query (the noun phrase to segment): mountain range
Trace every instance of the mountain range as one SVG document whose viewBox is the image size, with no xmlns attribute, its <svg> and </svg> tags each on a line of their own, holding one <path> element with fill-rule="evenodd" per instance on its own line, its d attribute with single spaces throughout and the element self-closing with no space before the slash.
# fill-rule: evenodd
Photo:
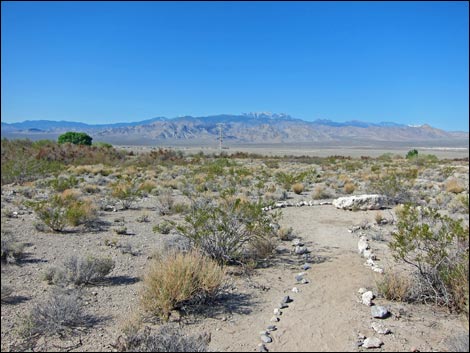
<svg viewBox="0 0 470 353">
<path fill-rule="evenodd" d="M 270 144 L 291 143 L 313 143 L 354 141 L 389 142 L 445 141 L 456 140 L 468 141 L 469 132 L 454 132 L 438 129 L 428 125 L 412 126 L 389 122 L 372 123 L 355 120 L 344 122 L 336 122 L 325 119 L 319 119 L 312 121 L 307 121 L 284 114 L 277 114 L 262 112 L 237 115 L 224 114 L 202 117 L 185 116 L 173 118 L 158 117 L 151 119 L 133 122 L 105 124 L 89 124 L 77 122 L 44 120 L 26 121 L 15 123 L 1 123 L 1 136 L 9 138 L 21 137 L 40 138 L 53 138 L 67 131 L 82 131 L 88 133 L 96 140 L 117 143 L 149 144 L 156 141 L 163 142 L 213 143 L 219 138 L 221 129 L 224 141 L 235 144 L 266 143 Z"/>
</svg>

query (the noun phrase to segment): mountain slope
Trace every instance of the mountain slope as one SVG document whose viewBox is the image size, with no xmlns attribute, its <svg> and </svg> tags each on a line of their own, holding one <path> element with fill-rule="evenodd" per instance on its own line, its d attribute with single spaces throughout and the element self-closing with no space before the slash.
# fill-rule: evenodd
<svg viewBox="0 0 470 353">
<path fill-rule="evenodd" d="M 468 139 L 469 134 L 465 132 L 450 132 L 434 128 L 428 125 L 416 126 L 410 126 L 389 122 L 384 122 L 375 124 L 358 121 L 351 121 L 340 123 L 327 120 L 304 121 L 285 114 L 274 114 L 262 112 L 237 115 L 223 114 L 205 117 L 197 117 L 187 116 L 170 119 L 160 117 L 136 122 L 94 125 L 73 122 L 40 120 L 9 124 L 2 122 L 2 136 L 13 135 L 22 133 L 31 134 L 39 133 L 58 134 L 68 131 L 83 131 L 91 134 L 95 139 L 104 140 L 108 138 L 127 140 L 134 139 L 180 141 L 216 141 L 222 129 L 224 139 L 237 143 L 290 143 L 327 142 L 349 140 L 374 141 L 416 141 Z"/>
</svg>

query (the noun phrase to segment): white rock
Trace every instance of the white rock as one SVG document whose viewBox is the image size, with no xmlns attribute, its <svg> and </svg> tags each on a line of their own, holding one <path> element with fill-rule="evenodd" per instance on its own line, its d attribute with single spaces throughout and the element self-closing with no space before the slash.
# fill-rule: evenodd
<svg viewBox="0 0 470 353">
<path fill-rule="evenodd" d="M 372 304 L 372 298 L 373 300 L 375 296 L 374 295 L 372 292 L 373 291 L 368 291 L 362 294 L 362 302 L 364 305 L 371 306 Z"/>
<path fill-rule="evenodd" d="M 358 195 L 345 197 L 341 197 L 332 201 L 333 205 L 337 208 L 341 209 L 354 210 L 375 210 L 383 208 L 387 205 L 387 198 L 383 195 L 373 194 L 367 195 Z"/>
<path fill-rule="evenodd" d="M 363 287 L 361 287 L 358 291 L 359 294 L 363 294 L 363 293 L 367 292 L 367 289 Z"/>
<path fill-rule="evenodd" d="M 297 287 L 293 287 L 295 288 L 292 288 L 292 292 L 297 293 L 299 292 L 299 289 Z"/>
<path fill-rule="evenodd" d="M 363 345 L 361 346 L 367 349 L 372 348 L 379 348 L 384 343 L 379 339 L 374 337 L 370 337 L 365 339 Z"/>
<path fill-rule="evenodd" d="M 376 259 L 376 255 L 369 249 L 365 249 L 362 254 L 364 258 L 369 259 L 375 260 Z"/>
<path fill-rule="evenodd" d="M 376 266 L 372 268 L 373 271 L 378 273 L 382 273 L 380 274 L 384 273 L 384 270 L 382 268 Z"/>
<path fill-rule="evenodd" d="M 358 250 L 360 254 L 363 254 L 365 250 L 369 249 L 369 245 L 366 237 L 365 236 L 361 236 L 358 242 Z"/>
</svg>

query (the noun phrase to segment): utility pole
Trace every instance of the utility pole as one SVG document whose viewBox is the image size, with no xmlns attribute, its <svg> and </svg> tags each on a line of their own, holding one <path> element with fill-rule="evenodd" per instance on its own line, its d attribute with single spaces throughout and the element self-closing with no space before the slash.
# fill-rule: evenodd
<svg viewBox="0 0 470 353">
<path fill-rule="evenodd" d="M 216 125 L 218 126 L 219 132 L 219 138 L 218 136 L 219 143 L 219 147 L 220 153 L 222 150 L 223 134 L 223 123 L 217 123 Z"/>
</svg>

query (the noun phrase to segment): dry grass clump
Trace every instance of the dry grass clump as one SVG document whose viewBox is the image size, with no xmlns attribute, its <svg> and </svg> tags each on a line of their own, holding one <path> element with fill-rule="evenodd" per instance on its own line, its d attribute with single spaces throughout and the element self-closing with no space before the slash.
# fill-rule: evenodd
<svg viewBox="0 0 470 353">
<path fill-rule="evenodd" d="M 350 194 L 354 192 L 356 188 L 354 184 L 352 182 L 348 182 L 344 185 L 343 189 L 345 193 Z"/>
<path fill-rule="evenodd" d="M 293 229 L 292 227 L 286 228 L 282 227 L 278 230 L 277 234 L 280 240 L 287 241 L 292 239 L 293 237 Z"/>
<path fill-rule="evenodd" d="M 101 190 L 97 185 L 93 184 L 85 184 L 83 187 L 83 191 L 86 193 L 91 194 L 95 194 L 100 192 Z"/>
<path fill-rule="evenodd" d="M 411 286 L 412 286 L 410 279 L 406 275 L 396 272 L 386 272 L 376 284 L 379 294 L 385 298 L 389 300 L 402 301 L 407 301 L 410 297 Z"/>
<path fill-rule="evenodd" d="M 293 192 L 297 194 L 301 194 L 304 190 L 304 184 L 300 183 L 296 183 L 294 184 L 293 184 L 292 188 Z"/>
<path fill-rule="evenodd" d="M 321 185 L 317 185 L 314 190 L 312 196 L 313 199 L 317 200 L 321 199 L 325 199 L 331 197 L 330 193 L 327 190 L 325 186 Z"/>
<path fill-rule="evenodd" d="M 157 183 L 151 180 L 145 180 L 139 185 L 138 189 L 148 194 L 152 192 L 151 191 L 157 187 Z"/>
<path fill-rule="evenodd" d="M 449 192 L 457 194 L 460 193 L 465 190 L 465 187 L 455 178 L 451 178 L 446 182 L 445 187 L 446 191 Z"/>
<path fill-rule="evenodd" d="M 144 309 L 163 318 L 163 319 L 168 320 L 171 310 L 180 309 L 186 305 L 198 303 L 202 303 L 217 295 L 223 284 L 225 274 L 225 270 L 213 260 L 203 255 L 197 251 L 193 250 L 187 253 L 171 253 L 165 256 L 157 256 L 151 263 L 148 271 L 144 278 L 141 302 Z"/>
</svg>

